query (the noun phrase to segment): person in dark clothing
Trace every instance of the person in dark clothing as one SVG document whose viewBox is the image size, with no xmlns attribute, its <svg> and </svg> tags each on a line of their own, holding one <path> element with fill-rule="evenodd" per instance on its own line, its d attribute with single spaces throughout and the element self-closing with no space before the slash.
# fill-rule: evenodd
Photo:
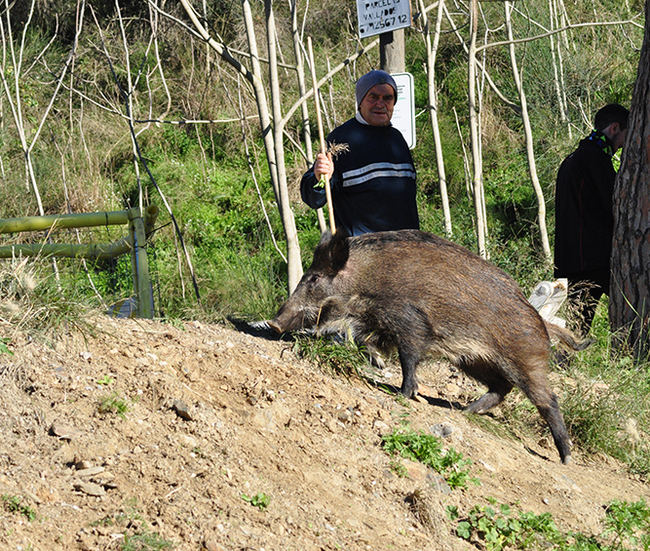
<svg viewBox="0 0 650 551">
<path fill-rule="evenodd" d="M 555 276 L 568 278 L 568 299 L 576 314 L 576 328 L 584 334 L 590 330 L 598 301 L 603 294 L 609 294 L 611 248 L 613 233 L 612 195 L 616 173 L 612 163 L 612 155 L 623 146 L 626 137 L 629 111 L 619 104 L 608 104 L 596 113 L 594 124 L 595 128 L 562 163 L 557 174 L 555 197 Z"/>
<path fill-rule="evenodd" d="M 390 122 L 397 97 L 397 86 L 390 74 L 379 70 L 373 70 L 358 79 L 355 90 L 358 110 L 356 116 L 333 130 L 326 139 L 330 147 L 343 149 L 338 153 L 325 155 L 319 152 L 313 167 L 304 174 L 301 181 L 301 197 L 311 208 L 320 208 L 326 204 L 326 196 L 324 187 L 320 182 L 322 175 L 329 175 L 332 194 L 333 208 L 336 225 L 354 236 L 370 232 L 404 229 L 420 229 L 416 201 L 416 172 L 410 150 L 400 131 L 393 127 Z"/>
</svg>

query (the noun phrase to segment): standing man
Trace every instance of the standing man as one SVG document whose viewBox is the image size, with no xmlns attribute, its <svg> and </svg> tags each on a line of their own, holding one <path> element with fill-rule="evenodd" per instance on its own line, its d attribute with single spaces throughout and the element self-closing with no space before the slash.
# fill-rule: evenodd
<svg viewBox="0 0 650 551">
<path fill-rule="evenodd" d="M 629 111 L 619 104 L 609 104 L 597 111 L 594 122 L 595 128 L 563 162 L 559 169 L 556 183 L 555 206 L 556 225 L 555 234 L 555 276 L 568 278 L 569 303 L 574 306 L 578 318 L 577 327 L 584 335 L 589 331 L 598 301 L 603 294 L 609 294 L 611 248 L 613 233 L 612 195 L 616 173 L 612 164 L 612 155 L 623 146 L 626 137 Z"/>
<path fill-rule="evenodd" d="M 373 70 L 360 78 L 356 84 L 356 101 L 358 110 L 356 116 L 333 130 L 327 138 L 329 146 L 339 146 L 341 152 L 327 155 L 319 152 L 313 167 L 303 175 L 301 182 L 301 194 L 303 201 L 313 208 L 320 208 L 326 204 L 326 193 L 320 181 L 322 175 L 330 176 L 334 215 L 337 228 L 342 227 L 350 236 L 371 232 L 405 229 L 420 229 L 416 201 L 416 173 L 411 153 L 400 131 L 390 125 L 397 96 L 397 87 L 393 78 L 385 71 Z"/>
</svg>

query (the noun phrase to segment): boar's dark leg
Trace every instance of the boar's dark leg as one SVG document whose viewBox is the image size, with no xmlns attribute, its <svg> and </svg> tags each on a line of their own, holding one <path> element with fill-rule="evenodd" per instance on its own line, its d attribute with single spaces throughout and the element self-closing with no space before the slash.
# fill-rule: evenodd
<svg viewBox="0 0 650 551">
<path fill-rule="evenodd" d="M 477 414 L 483 414 L 502 402 L 508 392 L 512 389 L 512 385 L 504 381 L 503 385 L 499 387 L 490 387 L 488 391 L 478 399 L 466 406 L 465 411 Z"/>
<path fill-rule="evenodd" d="M 413 398 L 417 393 L 418 386 L 415 374 L 418 365 L 421 359 L 421 354 L 417 351 L 416 347 L 411 346 L 407 343 L 399 343 L 398 348 L 399 358 L 401 366 L 403 379 L 400 391 L 406 398 Z"/>
<path fill-rule="evenodd" d="M 535 404 L 540 414 L 545 420 L 549 426 L 557 449 L 561 458 L 563 464 L 569 464 L 571 455 L 570 446 L 570 439 L 561 413 L 558 405 L 556 396 L 551 393 L 550 402 L 548 405 L 541 405 Z"/>
<path fill-rule="evenodd" d="M 549 389 L 547 380 L 545 370 L 540 368 L 536 370 L 532 369 L 526 373 L 528 379 L 520 386 L 531 401 L 536 407 L 542 417 L 547 423 L 550 429 L 557 449 L 563 463 L 566 464 L 570 462 L 571 451 L 570 450 L 570 439 L 561 413 L 558 404 L 556 395 Z"/>
<path fill-rule="evenodd" d="M 457 364 L 465 373 L 487 386 L 489 390 L 483 396 L 468 405 L 464 410 L 471 413 L 482 414 L 501 403 L 514 386 L 500 374 L 498 369 L 493 363 L 482 360 L 472 360 L 465 358 Z"/>
</svg>

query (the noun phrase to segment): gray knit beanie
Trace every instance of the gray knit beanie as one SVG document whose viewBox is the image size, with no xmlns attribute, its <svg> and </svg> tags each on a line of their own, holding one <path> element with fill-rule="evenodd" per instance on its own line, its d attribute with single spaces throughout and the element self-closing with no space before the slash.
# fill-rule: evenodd
<svg viewBox="0 0 650 551">
<path fill-rule="evenodd" d="M 391 86 L 395 93 L 395 102 L 397 99 L 397 86 L 392 76 L 388 73 L 382 70 L 372 70 L 357 80 L 355 91 L 357 104 L 357 108 L 360 105 L 364 97 L 373 86 L 380 84 L 387 84 Z"/>
</svg>

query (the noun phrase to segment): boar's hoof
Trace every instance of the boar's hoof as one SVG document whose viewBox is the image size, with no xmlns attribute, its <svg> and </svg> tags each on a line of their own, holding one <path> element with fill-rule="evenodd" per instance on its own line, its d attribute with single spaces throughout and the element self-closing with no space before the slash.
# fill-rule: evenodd
<svg viewBox="0 0 650 551">
<path fill-rule="evenodd" d="M 571 455 L 569 454 L 562 458 L 562 463 L 566 465 L 570 463 L 571 461 Z"/>
</svg>

